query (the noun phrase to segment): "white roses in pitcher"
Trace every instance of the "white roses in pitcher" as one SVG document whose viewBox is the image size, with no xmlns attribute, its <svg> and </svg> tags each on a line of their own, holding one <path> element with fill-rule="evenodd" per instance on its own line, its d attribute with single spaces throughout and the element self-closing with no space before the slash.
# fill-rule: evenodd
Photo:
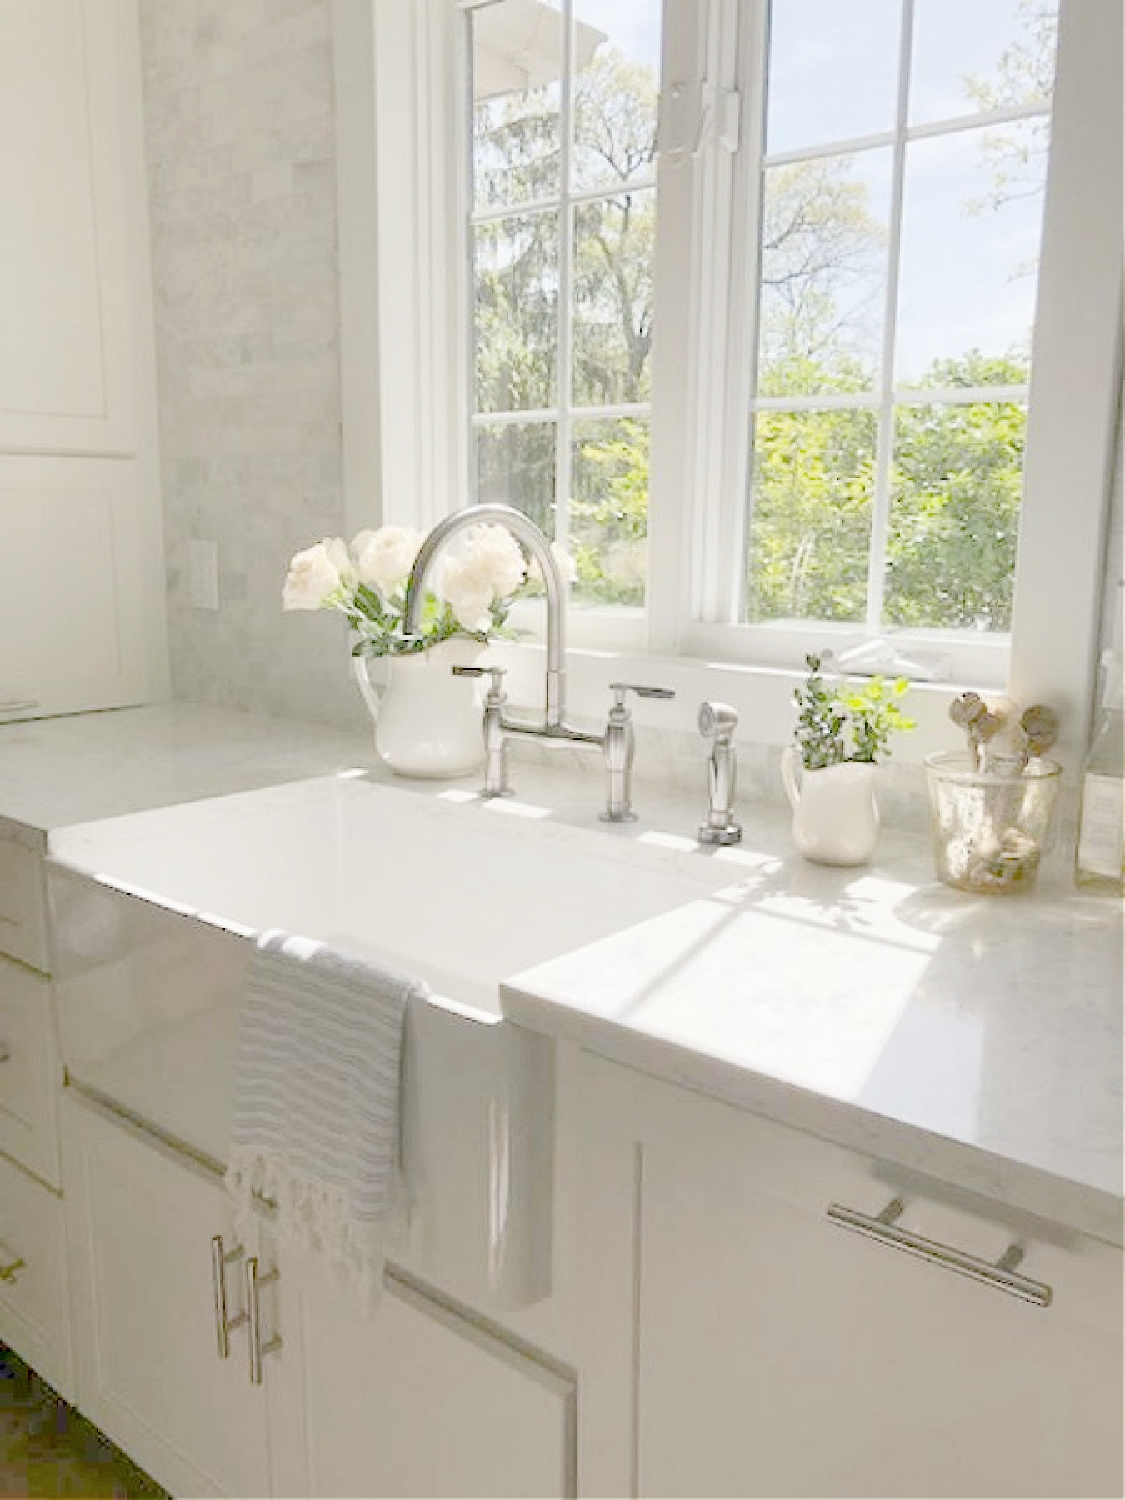
<svg viewBox="0 0 1125 1500">
<path fill-rule="evenodd" d="M 424 536 L 409 528 L 390 526 L 359 532 L 348 547 L 340 538 L 329 538 L 293 556 L 283 590 L 284 610 L 332 609 L 344 614 L 358 638 L 353 654 L 372 656 L 399 655 L 425 649 L 458 634 L 487 639 L 507 632 L 504 625 L 513 596 L 527 580 L 527 568 L 519 545 L 505 528 L 484 523 L 467 531 L 439 555 L 430 571 L 418 638 L 409 641 L 402 631 L 406 583 Z"/>
</svg>

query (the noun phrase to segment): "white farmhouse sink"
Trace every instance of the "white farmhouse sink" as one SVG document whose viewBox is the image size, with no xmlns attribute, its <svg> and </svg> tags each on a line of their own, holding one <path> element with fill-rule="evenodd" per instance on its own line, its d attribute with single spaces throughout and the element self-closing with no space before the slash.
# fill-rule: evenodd
<svg viewBox="0 0 1125 1500">
<path fill-rule="evenodd" d="M 428 981 L 435 998 L 408 1018 L 403 1154 L 416 1204 L 412 1247 L 422 1268 L 475 1295 L 510 1303 L 531 1301 L 549 1289 L 554 1044 L 503 1021 L 498 1012 L 500 980 L 731 882 L 731 867 L 591 832 L 512 815 L 510 807 L 376 785 L 356 775 L 319 779 L 71 827 L 50 835 L 49 886 L 56 936 L 55 975 L 64 1061 L 71 1080 L 221 1166 L 226 1160 L 232 1094 L 234 1041 L 252 937 L 275 926 L 385 958 Z"/>
</svg>

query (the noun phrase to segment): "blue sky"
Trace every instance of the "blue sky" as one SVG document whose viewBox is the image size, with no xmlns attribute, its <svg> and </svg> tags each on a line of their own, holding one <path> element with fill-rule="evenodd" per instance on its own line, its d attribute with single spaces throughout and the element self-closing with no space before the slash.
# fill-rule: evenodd
<svg viewBox="0 0 1125 1500">
<path fill-rule="evenodd" d="M 899 378 L 918 372 L 934 357 L 956 355 L 974 344 L 998 354 L 1026 339 L 1033 314 L 1034 277 L 1025 270 L 1037 251 L 1042 197 L 1014 200 L 999 211 L 969 212 L 969 204 L 985 195 L 989 180 L 980 159 L 980 134 L 926 141 L 910 148 L 916 172 L 908 177 L 904 231 Z M 773 80 L 769 122 L 769 149 L 781 151 L 889 129 L 894 117 L 900 0 L 775 0 L 772 38 Z M 916 0 L 910 117 L 913 124 L 969 113 L 973 107 L 964 84 L 965 74 L 990 75 L 1004 46 L 1018 31 L 1019 0 Z M 632 59 L 656 64 L 659 45 L 659 0 L 576 0 L 575 15 L 601 30 Z M 856 176 L 872 183 L 887 180 L 878 162 L 855 157 Z M 886 220 L 886 194 L 872 190 L 870 212 L 878 221 Z"/>
</svg>

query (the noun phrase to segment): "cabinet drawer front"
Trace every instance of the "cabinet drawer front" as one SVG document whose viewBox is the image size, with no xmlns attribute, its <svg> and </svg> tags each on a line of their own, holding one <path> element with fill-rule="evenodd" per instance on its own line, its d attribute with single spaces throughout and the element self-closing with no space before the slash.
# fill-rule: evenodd
<svg viewBox="0 0 1125 1500">
<path fill-rule="evenodd" d="M 55 1099 L 57 1065 L 50 981 L 7 958 L 0 957 L 0 1149 L 57 1189 L 61 1186 Z"/>
<path fill-rule="evenodd" d="M 63 1207 L 60 1197 L 0 1157 L 0 1337 L 67 1399 L 73 1400 Z"/>
<path fill-rule="evenodd" d="M 26 843 L 0 830 L 0 951 L 47 973 L 49 968 L 40 854 Z"/>
</svg>

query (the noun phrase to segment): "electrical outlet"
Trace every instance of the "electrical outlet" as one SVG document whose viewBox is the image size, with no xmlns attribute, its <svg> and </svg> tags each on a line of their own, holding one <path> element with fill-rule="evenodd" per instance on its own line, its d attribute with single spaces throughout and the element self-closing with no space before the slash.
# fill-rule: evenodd
<svg viewBox="0 0 1125 1500">
<path fill-rule="evenodd" d="M 192 607 L 207 610 L 217 610 L 219 605 L 217 544 L 214 540 L 194 540 L 189 543 L 189 594 Z"/>
</svg>

